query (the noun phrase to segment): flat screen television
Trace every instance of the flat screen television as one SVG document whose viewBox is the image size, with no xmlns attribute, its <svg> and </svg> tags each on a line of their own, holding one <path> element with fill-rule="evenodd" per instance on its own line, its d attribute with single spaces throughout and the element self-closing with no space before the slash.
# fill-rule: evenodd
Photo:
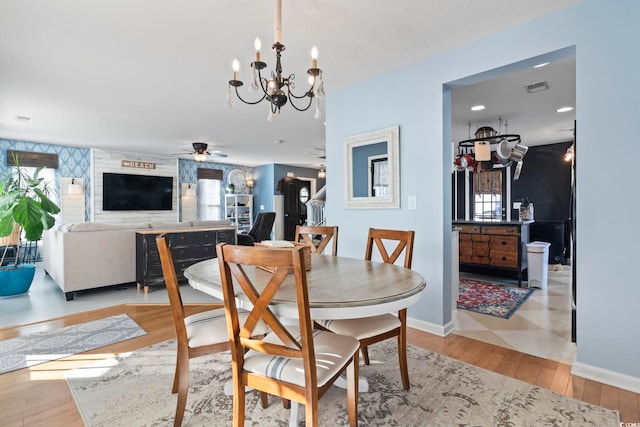
<svg viewBox="0 0 640 427">
<path fill-rule="evenodd" d="M 124 174 L 114 173 L 103 173 L 103 211 L 130 211 L 153 210 L 172 210 L 173 181 L 173 177 Z"/>
</svg>

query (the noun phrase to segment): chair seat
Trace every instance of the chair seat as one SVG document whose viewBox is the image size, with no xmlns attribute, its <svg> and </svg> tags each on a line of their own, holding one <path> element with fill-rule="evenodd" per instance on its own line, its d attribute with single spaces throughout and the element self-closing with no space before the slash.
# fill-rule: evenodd
<svg viewBox="0 0 640 427">
<path fill-rule="evenodd" d="M 313 333 L 317 373 L 318 387 L 325 384 L 344 367 L 344 361 L 350 358 L 359 348 L 359 342 L 350 336 L 338 335 L 331 332 L 317 330 Z M 305 383 L 303 359 L 269 355 L 251 350 L 245 355 L 244 370 L 304 387 Z M 283 344 L 275 334 L 270 334 L 265 337 L 264 342 Z M 299 328 L 294 327 L 286 327 L 296 339 L 300 338 Z"/>
<path fill-rule="evenodd" d="M 364 318 L 352 319 L 328 320 L 322 320 L 316 321 L 325 328 L 337 334 L 350 336 L 360 340 L 368 338 L 385 333 L 397 328 L 401 328 L 401 322 L 396 316 L 388 314 Z"/>
<path fill-rule="evenodd" d="M 229 341 L 229 337 L 227 327 L 224 308 L 212 310 L 197 313 L 189 316 L 184 319 L 188 338 L 188 347 L 193 348 L 215 344 Z M 264 322 L 260 321 L 255 330 L 256 335 L 262 335 L 268 333 L 268 328 Z M 248 312 L 239 309 L 239 317 L 243 323 L 248 315 Z"/>
</svg>

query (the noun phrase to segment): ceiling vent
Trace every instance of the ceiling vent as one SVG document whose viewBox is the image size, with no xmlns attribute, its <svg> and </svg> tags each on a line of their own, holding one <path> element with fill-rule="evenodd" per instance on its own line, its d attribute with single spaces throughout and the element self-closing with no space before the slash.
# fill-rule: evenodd
<svg viewBox="0 0 640 427">
<path fill-rule="evenodd" d="M 548 83 L 545 81 L 541 81 L 524 86 L 525 90 L 529 93 L 541 92 L 542 91 L 549 89 Z"/>
</svg>

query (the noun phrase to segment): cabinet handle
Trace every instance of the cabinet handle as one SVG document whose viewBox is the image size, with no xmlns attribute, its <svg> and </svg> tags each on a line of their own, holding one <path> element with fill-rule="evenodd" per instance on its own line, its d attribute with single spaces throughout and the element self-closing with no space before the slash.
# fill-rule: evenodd
<svg viewBox="0 0 640 427">
<path fill-rule="evenodd" d="M 504 255 L 502 258 L 503 261 L 506 261 L 507 259 Z"/>
<path fill-rule="evenodd" d="M 508 243 L 505 241 L 500 242 L 503 244 L 501 245 L 505 245 Z"/>
</svg>

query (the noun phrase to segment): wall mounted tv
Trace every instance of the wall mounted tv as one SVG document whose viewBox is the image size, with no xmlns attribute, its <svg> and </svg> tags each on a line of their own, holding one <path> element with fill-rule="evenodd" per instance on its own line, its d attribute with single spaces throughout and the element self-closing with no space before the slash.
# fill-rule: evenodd
<svg viewBox="0 0 640 427">
<path fill-rule="evenodd" d="M 173 181 L 173 177 L 124 174 L 114 173 L 103 173 L 103 211 L 129 211 L 152 210 L 172 210 Z"/>
</svg>

